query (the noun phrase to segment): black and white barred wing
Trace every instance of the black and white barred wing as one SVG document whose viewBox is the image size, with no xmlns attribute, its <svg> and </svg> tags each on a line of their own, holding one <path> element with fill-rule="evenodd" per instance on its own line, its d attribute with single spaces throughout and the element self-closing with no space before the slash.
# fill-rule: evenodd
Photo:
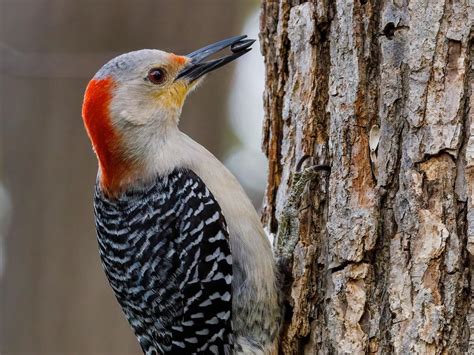
<svg viewBox="0 0 474 355">
<path fill-rule="evenodd" d="M 143 349 L 145 354 L 191 354 L 195 353 L 224 354 L 232 351 L 231 311 L 232 307 L 231 285 L 232 277 L 232 262 L 226 223 L 218 204 L 200 178 L 191 171 L 176 171 L 165 177 L 159 177 L 154 183 L 139 191 L 130 191 L 111 201 L 101 192 L 99 184 L 96 189 L 95 206 L 97 233 L 100 254 L 105 272 L 117 298 Z"/>
<path fill-rule="evenodd" d="M 187 353 L 206 353 L 223 354 L 230 353 L 232 346 L 232 330 L 231 326 L 232 300 L 231 282 L 232 278 L 232 260 L 226 223 L 220 208 L 217 202 L 199 177 L 191 172 L 182 172 L 177 185 L 183 187 L 176 192 L 180 201 L 180 207 L 177 217 L 179 221 L 178 225 L 179 235 L 177 242 L 179 253 L 179 258 L 183 272 L 178 278 L 180 295 L 182 299 L 182 313 L 180 318 L 174 321 L 172 336 L 172 351 Z"/>
</svg>

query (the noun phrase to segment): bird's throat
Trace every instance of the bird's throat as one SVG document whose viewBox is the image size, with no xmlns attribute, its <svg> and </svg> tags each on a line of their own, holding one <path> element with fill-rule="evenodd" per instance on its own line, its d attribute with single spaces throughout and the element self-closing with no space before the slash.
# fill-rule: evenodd
<svg viewBox="0 0 474 355">
<path fill-rule="evenodd" d="M 118 194 L 123 186 L 124 181 L 128 179 L 133 169 L 132 163 L 126 159 L 121 150 L 121 138 L 112 124 L 109 107 L 112 99 L 112 95 L 115 85 L 113 79 L 109 77 L 102 79 L 95 79 L 91 80 L 87 87 L 84 100 L 82 113 L 85 126 L 93 147 L 98 159 L 101 173 L 100 178 L 101 187 L 111 196 Z"/>
</svg>

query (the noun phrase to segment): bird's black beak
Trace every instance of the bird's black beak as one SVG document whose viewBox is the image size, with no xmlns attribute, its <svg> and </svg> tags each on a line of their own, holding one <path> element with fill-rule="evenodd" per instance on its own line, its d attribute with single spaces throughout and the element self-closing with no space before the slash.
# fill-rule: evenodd
<svg viewBox="0 0 474 355">
<path fill-rule="evenodd" d="M 238 58 L 251 50 L 251 45 L 256 41 L 252 39 L 247 39 L 246 35 L 241 36 L 236 36 L 215 43 L 202 48 L 187 55 L 186 55 L 190 60 L 186 67 L 180 71 L 175 80 L 182 79 L 186 79 L 191 82 L 197 79 L 205 74 L 218 68 Z M 229 46 L 232 54 L 221 58 L 205 62 L 204 61 L 205 59 Z"/>
</svg>

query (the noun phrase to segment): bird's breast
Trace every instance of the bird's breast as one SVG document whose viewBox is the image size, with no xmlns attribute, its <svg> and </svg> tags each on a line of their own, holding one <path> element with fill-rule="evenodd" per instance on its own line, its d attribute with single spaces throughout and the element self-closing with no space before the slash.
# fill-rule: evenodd
<svg viewBox="0 0 474 355">
<path fill-rule="evenodd" d="M 178 257 L 169 251 L 176 250 L 174 238 L 176 234 L 176 222 L 171 214 L 166 212 L 174 207 L 166 198 L 166 192 L 154 187 L 129 195 L 125 194 L 117 200 L 108 200 L 100 191 L 100 186 L 96 188 L 95 205 L 97 236 L 100 255 L 104 269 L 112 287 L 118 296 L 128 297 L 132 294 L 147 292 L 143 287 L 160 289 L 170 271 L 174 269 L 179 262 Z"/>
</svg>

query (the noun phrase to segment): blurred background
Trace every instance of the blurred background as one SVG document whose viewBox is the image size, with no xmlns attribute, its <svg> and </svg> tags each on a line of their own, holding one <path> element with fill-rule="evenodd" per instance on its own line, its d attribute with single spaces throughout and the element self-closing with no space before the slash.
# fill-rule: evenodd
<svg viewBox="0 0 474 355">
<path fill-rule="evenodd" d="M 241 33 L 258 38 L 258 0 L 0 0 L 0 354 L 140 354 L 138 345 L 108 285 L 100 265 L 95 237 L 92 200 L 97 164 L 84 130 L 80 114 L 84 89 L 88 81 L 102 64 L 120 53 L 143 48 L 156 48 L 184 54 L 218 40 Z M 202 87 L 189 97 L 183 111 L 181 129 L 209 149 L 235 173 L 259 209 L 265 181 L 265 160 L 260 152 L 263 79 L 263 62 L 257 42 L 253 51 L 236 62 L 210 75 Z"/>
</svg>

